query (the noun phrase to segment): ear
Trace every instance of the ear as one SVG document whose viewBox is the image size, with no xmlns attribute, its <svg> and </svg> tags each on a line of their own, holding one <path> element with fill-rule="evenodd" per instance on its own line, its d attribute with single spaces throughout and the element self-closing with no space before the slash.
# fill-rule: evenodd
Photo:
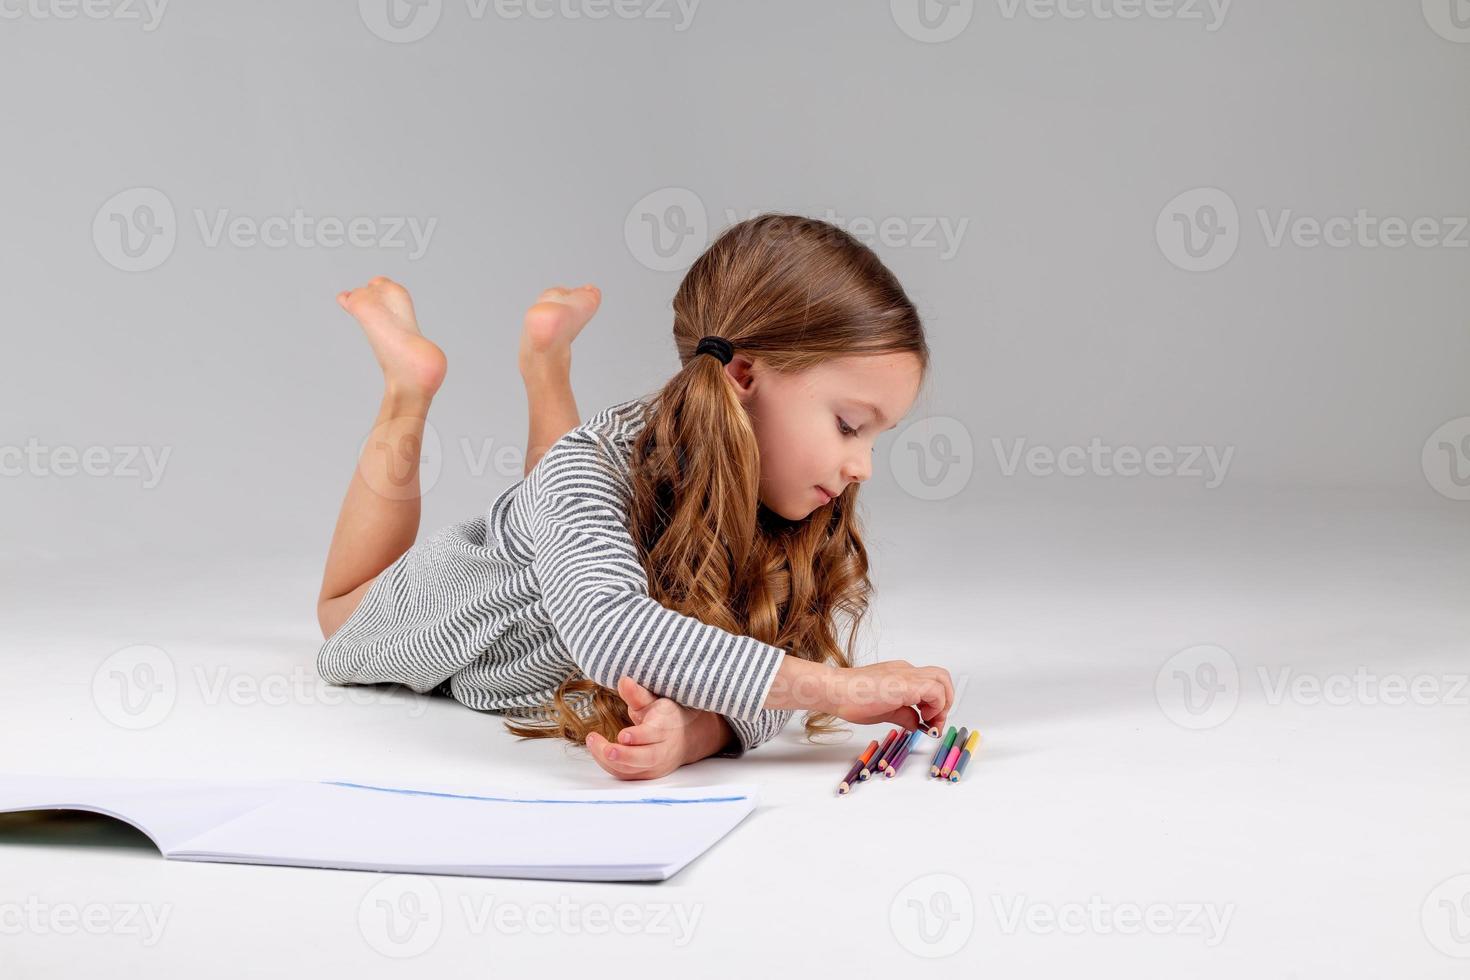
<svg viewBox="0 0 1470 980">
<path fill-rule="evenodd" d="M 745 403 L 752 395 L 760 368 L 750 356 L 736 353 L 729 363 L 724 366 L 724 372 L 734 387 L 737 397 Z"/>
</svg>

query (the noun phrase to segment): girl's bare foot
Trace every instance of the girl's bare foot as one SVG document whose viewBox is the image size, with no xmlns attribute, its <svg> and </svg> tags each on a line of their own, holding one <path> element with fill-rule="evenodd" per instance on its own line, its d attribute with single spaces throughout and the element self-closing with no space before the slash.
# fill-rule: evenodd
<svg viewBox="0 0 1470 980">
<path fill-rule="evenodd" d="M 442 384 L 447 370 L 447 359 L 439 347 L 422 335 L 417 324 L 410 296 L 404 287 L 384 276 L 377 276 L 364 286 L 339 293 L 336 298 L 340 306 L 358 320 L 383 371 L 386 388 L 395 392 L 432 398 Z"/>
<path fill-rule="evenodd" d="M 524 378 L 540 377 L 547 373 L 564 374 L 569 372 L 571 343 L 596 312 L 601 300 L 600 290 L 591 283 L 575 288 L 553 287 L 544 291 L 526 313 L 518 358 L 520 371 Z"/>
</svg>

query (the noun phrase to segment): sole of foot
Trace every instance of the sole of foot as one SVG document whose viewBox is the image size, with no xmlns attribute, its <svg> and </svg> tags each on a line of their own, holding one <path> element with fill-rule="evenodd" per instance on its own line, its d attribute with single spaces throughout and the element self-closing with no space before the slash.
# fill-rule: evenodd
<svg viewBox="0 0 1470 980">
<path fill-rule="evenodd" d="M 518 357 L 522 374 L 532 373 L 548 365 L 563 369 L 569 364 L 571 344 L 600 306 L 601 292 L 595 285 L 587 284 L 573 289 L 557 286 L 543 291 L 533 305 L 526 312 Z"/>
<path fill-rule="evenodd" d="M 339 305 L 357 320 L 364 332 L 383 373 L 386 387 L 393 392 L 432 398 L 442 384 L 447 370 L 447 359 L 442 350 L 422 334 L 417 323 L 410 295 L 403 286 L 384 276 L 378 276 L 364 286 L 339 293 L 336 298 Z"/>
</svg>

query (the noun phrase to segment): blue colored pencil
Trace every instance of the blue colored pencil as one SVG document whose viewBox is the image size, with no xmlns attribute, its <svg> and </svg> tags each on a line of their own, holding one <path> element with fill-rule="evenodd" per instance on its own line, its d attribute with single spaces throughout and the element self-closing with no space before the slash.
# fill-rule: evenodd
<svg viewBox="0 0 1470 980">
<path fill-rule="evenodd" d="M 947 755 L 955 739 L 957 732 L 956 726 L 951 725 L 945 737 L 931 762 L 930 771 L 930 776 L 937 776 L 939 768 Z"/>
</svg>

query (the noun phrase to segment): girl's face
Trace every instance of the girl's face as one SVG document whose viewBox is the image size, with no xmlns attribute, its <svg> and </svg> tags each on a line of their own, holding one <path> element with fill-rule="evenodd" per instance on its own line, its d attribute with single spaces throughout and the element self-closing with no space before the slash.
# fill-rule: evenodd
<svg viewBox="0 0 1470 980">
<path fill-rule="evenodd" d="M 769 509 L 789 520 L 801 520 L 852 484 L 870 479 L 877 436 L 895 427 L 914 404 L 922 378 L 918 356 L 904 352 L 891 354 L 851 355 L 830 360 L 799 373 L 778 374 L 759 359 L 737 355 L 725 368 L 753 423 L 761 457 L 760 500 Z"/>
</svg>

